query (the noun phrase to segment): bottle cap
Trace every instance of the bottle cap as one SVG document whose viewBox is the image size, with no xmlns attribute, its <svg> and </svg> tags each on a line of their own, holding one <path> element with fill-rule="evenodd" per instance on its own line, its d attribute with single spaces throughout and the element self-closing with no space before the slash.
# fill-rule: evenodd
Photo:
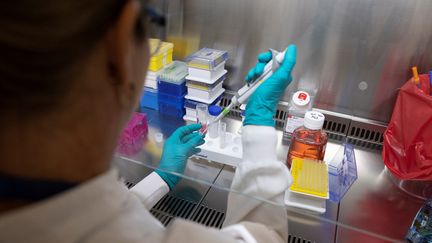
<svg viewBox="0 0 432 243">
<path fill-rule="evenodd" d="M 292 99 L 292 102 L 296 107 L 301 108 L 306 108 L 306 106 L 310 103 L 311 99 L 310 95 L 307 92 L 303 91 L 298 91 L 293 95 Z"/>
<path fill-rule="evenodd" d="M 220 106 L 214 105 L 210 105 L 208 108 L 209 114 L 212 116 L 217 116 L 222 112 L 222 108 Z"/>
<path fill-rule="evenodd" d="M 304 125 L 307 129 L 316 130 L 320 130 L 323 126 L 325 118 L 325 117 L 322 113 L 315 111 L 309 111 L 305 113 L 304 121 Z"/>
</svg>

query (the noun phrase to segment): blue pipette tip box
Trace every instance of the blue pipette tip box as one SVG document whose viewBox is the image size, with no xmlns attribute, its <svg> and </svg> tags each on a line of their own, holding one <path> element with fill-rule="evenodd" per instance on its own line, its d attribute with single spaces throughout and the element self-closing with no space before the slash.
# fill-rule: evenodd
<svg viewBox="0 0 432 243">
<path fill-rule="evenodd" d="M 160 102 L 159 105 L 159 110 L 160 114 L 165 115 L 166 115 L 178 118 L 182 118 L 185 114 L 185 108 L 183 107 L 180 108 L 174 105 L 168 103 Z"/>
<path fill-rule="evenodd" d="M 168 94 L 163 93 L 159 92 L 158 97 L 158 101 L 159 103 L 163 103 L 171 106 L 179 108 L 179 109 L 184 107 L 185 100 L 184 96 L 179 96 Z"/>
<path fill-rule="evenodd" d="M 187 91 L 186 82 L 180 83 L 178 84 L 164 81 L 158 78 L 157 82 L 157 86 L 160 93 L 170 94 L 172 95 L 183 96 L 185 95 Z"/>
<path fill-rule="evenodd" d="M 140 100 L 140 107 L 143 108 L 149 108 L 154 110 L 158 110 L 159 109 L 158 102 L 158 91 L 154 89 L 149 88 L 145 87 L 144 90 Z"/>
</svg>

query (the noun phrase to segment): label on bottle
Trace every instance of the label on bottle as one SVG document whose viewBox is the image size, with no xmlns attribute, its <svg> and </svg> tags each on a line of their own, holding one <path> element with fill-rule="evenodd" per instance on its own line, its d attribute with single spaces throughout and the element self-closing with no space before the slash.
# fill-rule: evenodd
<svg viewBox="0 0 432 243">
<path fill-rule="evenodd" d="M 295 129 L 303 125 L 304 121 L 304 118 L 291 115 L 289 115 L 288 114 L 285 128 L 285 132 L 292 134 Z"/>
</svg>

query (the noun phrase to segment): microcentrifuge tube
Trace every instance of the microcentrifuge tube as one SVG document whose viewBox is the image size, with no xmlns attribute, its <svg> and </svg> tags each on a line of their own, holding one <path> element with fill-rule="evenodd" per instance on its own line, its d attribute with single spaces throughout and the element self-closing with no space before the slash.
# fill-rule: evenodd
<svg viewBox="0 0 432 243">
<path fill-rule="evenodd" d="M 198 122 L 199 123 L 203 126 L 202 127 L 199 132 L 203 134 L 205 134 L 207 131 L 207 127 L 209 122 L 208 119 L 208 106 L 204 104 L 197 104 L 196 109 L 196 114 Z"/>
<path fill-rule="evenodd" d="M 164 142 L 163 134 L 161 133 L 155 133 L 154 136 L 155 141 L 157 146 L 160 147 L 162 147 Z"/>
<path fill-rule="evenodd" d="M 224 148 L 226 145 L 226 125 L 228 125 L 224 122 L 220 122 L 219 125 L 218 134 L 219 132 L 219 146 L 220 148 Z"/>
<path fill-rule="evenodd" d="M 212 122 L 214 123 L 210 123 L 209 126 L 208 130 L 209 132 L 209 137 L 214 139 L 218 137 L 218 134 L 219 122 Z"/>
</svg>

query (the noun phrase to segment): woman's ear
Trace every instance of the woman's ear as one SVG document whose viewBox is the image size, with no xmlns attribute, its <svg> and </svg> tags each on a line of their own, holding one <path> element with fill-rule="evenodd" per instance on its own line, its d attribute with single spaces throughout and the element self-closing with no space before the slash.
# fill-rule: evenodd
<svg viewBox="0 0 432 243">
<path fill-rule="evenodd" d="M 107 60 L 107 67 L 114 91 L 120 105 L 123 106 L 131 106 L 133 101 L 134 94 L 138 88 L 134 80 L 134 72 L 133 67 L 135 47 L 137 43 L 134 32 L 137 20 L 140 16 L 140 3 L 135 0 L 128 0 L 123 7 L 116 21 L 108 32 L 106 36 Z"/>
</svg>

